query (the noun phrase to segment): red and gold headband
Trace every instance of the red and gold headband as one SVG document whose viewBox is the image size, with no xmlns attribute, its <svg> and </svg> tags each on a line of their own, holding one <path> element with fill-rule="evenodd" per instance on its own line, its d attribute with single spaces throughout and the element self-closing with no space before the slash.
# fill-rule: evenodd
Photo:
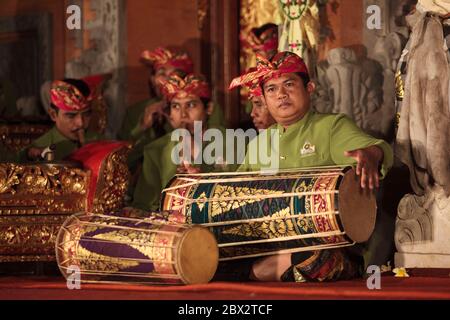
<svg viewBox="0 0 450 320">
<path fill-rule="evenodd" d="M 229 90 L 233 89 L 239 86 L 246 86 L 250 88 L 259 87 L 261 83 L 271 79 L 277 78 L 287 73 L 302 73 L 308 75 L 307 66 L 301 57 L 291 52 L 278 52 L 270 61 L 257 54 L 256 70 L 245 74 L 232 80 L 229 87 Z"/>
<path fill-rule="evenodd" d="M 183 98 L 189 95 L 195 95 L 201 98 L 205 98 L 209 99 L 211 95 L 209 86 L 207 82 L 202 78 L 198 76 L 191 74 L 183 78 L 176 74 L 171 74 L 167 80 L 163 82 L 161 86 L 163 94 L 169 102 L 175 97 Z"/>
<path fill-rule="evenodd" d="M 247 90 L 245 90 L 243 94 L 250 100 L 255 97 L 259 97 L 262 96 L 262 92 L 259 82 L 250 82 L 250 83 L 243 84 Z M 255 67 L 251 67 L 246 73 L 248 73 L 253 72 L 257 70 Z"/>
<path fill-rule="evenodd" d="M 177 54 L 165 48 L 159 47 L 152 51 L 147 50 L 141 53 L 141 61 L 145 64 L 152 66 L 154 69 L 158 69 L 162 67 L 167 64 L 172 66 L 176 69 L 180 70 L 188 74 L 193 72 L 193 62 L 186 53 L 181 53 Z"/>
<path fill-rule="evenodd" d="M 80 111 L 86 109 L 90 107 L 89 100 L 74 86 L 66 82 L 57 80 L 53 82 L 50 91 L 51 101 L 53 105 L 62 110 L 67 111 Z"/>
</svg>

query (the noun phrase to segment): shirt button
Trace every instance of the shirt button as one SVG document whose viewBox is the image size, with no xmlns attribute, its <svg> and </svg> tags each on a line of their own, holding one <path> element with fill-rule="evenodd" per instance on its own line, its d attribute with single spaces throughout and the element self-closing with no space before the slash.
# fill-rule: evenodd
<svg viewBox="0 0 450 320">
<path fill-rule="evenodd" d="M 285 160 L 287 158 L 284 156 L 280 156 L 281 161 L 282 160 Z"/>
</svg>

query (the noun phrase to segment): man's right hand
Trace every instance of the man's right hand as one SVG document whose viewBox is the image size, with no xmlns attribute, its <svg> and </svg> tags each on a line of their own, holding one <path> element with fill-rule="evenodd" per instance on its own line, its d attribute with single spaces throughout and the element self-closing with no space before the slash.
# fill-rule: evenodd
<svg viewBox="0 0 450 320">
<path fill-rule="evenodd" d="M 142 130 L 146 130 L 152 127 L 154 123 L 155 118 L 157 117 L 161 118 L 165 116 L 164 112 L 164 108 L 166 104 L 165 101 L 160 101 L 149 105 L 145 108 L 143 118 L 142 116 L 141 123 L 141 128 Z"/>
</svg>

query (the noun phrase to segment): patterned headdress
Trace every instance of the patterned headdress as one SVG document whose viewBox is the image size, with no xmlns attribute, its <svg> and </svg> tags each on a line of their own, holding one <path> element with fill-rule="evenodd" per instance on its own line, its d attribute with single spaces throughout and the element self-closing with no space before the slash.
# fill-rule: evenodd
<svg viewBox="0 0 450 320">
<path fill-rule="evenodd" d="M 272 52 L 276 52 L 278 47 L 278 27 L 274 24 L 273 27 L 270 27 L 262 32 L 258 37 L 256 33 L 259 28 L 254 28 L 250 31 L 248 35 L 244 37 L 241 37 L 242 43 L 243 41 L 244 46 L 251 48 L 255 52 L 264 52 L 268 53 Z"/>
<path fill-rule="evenodd" d="M 187 74 L 192 73 L 193 71 L 193 62 L 186 53 L 175 53 L 165 48 L 159 47 L 152 51 L 147 50 L 141 53 L 141 60 L 143 63 L 152 67 L 156 70 L 168 64 L 172 66 L 176 69 L 181 70 Z"/>
<path fill-rule="evenodd" d="M 195 95 L 201 98 L 205 98 L 209 99 L 211 95 L 209 86 L 207 82 L 201 77 L 191 74 L 190 74 L 183 78 L 176 74 L 172 73 L 167 80 L 163 82 L 161 86 L 163 95 L 170 101 L 176 96 L 182 97 L 186 97 L 190 94 Z"/>
<path fill-rule="evenodd" d="M 259 55 L 257 55 L 257 62 L 256 69 L 232 80 L 229 87 L 230 90 L 239 86 L 245 86 L 252 88 L 259 87 L 261 83 L 271 79 L 277 78 L 287 73 L 302 73 L 308 75 L 307 66 L 301 57 L 291 52 L 280 52 L 273 57 L 271 61 L 270 61 Z"/>
<path fill-rule="evenodd" d="M 262 96 L 262 92 L 259 82 L 251 82 L 243 84 L 245 85 L 246 91 L 245 93 L 247 98 L 250 100 L 255 97 L 259 97 Z M 251 67 L 245 74 L 253 72 L 257 70 L 256 67 Z"/>
<path fill-rule="evenodd" d="M 90 99 L 94 99 L 101 95 L 103 87 L 108 80 L 112 78 L 112 74 L 110 73 L 106 73 L 108 74 L 98 74 L 85 77 L 82 79 L 88 86 L 90 90 Z"/>
<path fill-rule="evenodd" d="M 53 82 L 50 91 L 51 103 L 61 110 L 68 111 L 80 111 L 86 109 L 90 107 L 89 99 L 84 96 L 76 87 L 66 82 L 57 80 Z"/>
</svg>

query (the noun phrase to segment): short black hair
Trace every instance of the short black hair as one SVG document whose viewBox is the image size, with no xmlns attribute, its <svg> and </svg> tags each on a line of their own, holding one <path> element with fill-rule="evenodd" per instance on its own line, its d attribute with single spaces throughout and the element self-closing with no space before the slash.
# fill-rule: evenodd
<svg viewBox="0 0 450 320">
<path fill-rule="evenodd" d="M 275 24 L 271 23 L 267 23 L 259 27 L 252 28 L 251 31 L 255 36 L 259 38 L 261 35 L 261 34 L 270 29 L 276 29 L 278 32 L 278 26 Z"/>
<path fill-rule="evenodd" d="M 211 101 L 211 99 L 209 98 L 200 98 L 200 99 L 204 105 L 205 110 L 208 106 L 208 105 Z"/>
<path fill-rule="evenodd" d="M 85 98 L 88 98 L 91 93 L 90 89 L 86 82 L 82 80 L 78 79 L 70 78 L 66 78 L 62 80 L 62 81 L 74 86 L 75 87 L 78 89 Z M 54 111 L 58 112 L 60 110 L 52 103 L 51 102 L 50 106 Z"/>
</svg>

